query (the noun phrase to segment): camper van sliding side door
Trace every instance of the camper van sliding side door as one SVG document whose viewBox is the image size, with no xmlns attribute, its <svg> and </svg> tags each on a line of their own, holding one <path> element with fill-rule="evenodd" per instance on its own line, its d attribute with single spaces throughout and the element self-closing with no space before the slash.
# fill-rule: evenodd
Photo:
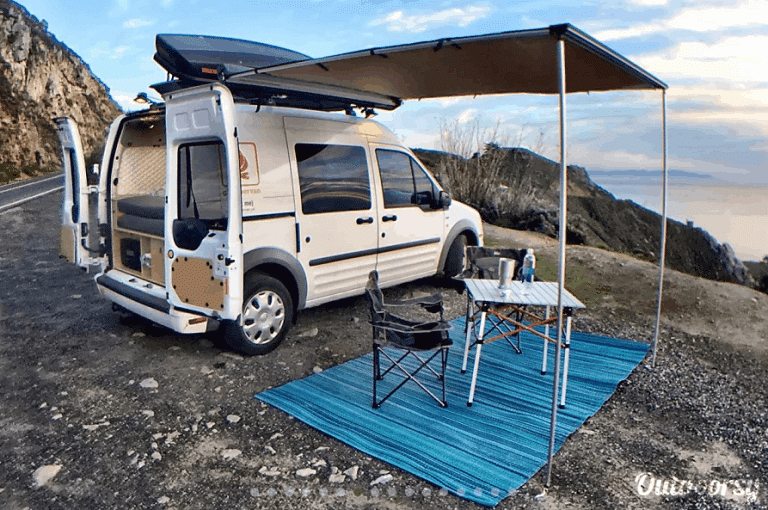
<svg viewBox="0 0 768 510">
<path fill-rule="evenodd" d="M 54 119 L 61 147 L 62 165 L 65 179 L 61 215 L 60 255 L 69 261 L 85 269 L 99 262 L 99 253 L 89 253 L 88 236 L 91 226 L 90 222 L 89 193 L 83 150 L 77 124 L 73 119 L 63 117 Z"/>
<path fill-rule="evenodd" d="M 235 106 L 230 91 L 217 83 L 166 94 L 167 168 L 167 197 L 165 209 L 165 280 L 170 304 L 176 308 L 222 319 L 236 320 L 242 311 L 242 226 L 241 195 Z"/>
</svg>

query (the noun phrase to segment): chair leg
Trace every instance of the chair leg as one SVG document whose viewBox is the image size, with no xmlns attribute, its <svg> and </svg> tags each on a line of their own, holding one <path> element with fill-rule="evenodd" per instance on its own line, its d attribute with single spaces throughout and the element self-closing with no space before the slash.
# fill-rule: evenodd
<svg viewBox="0 0 768 510">
<path fill-rule="evenodd" d="M 375 343 L 373 345 L 373 399 L 372 406 L 374 409 L 380 407 L 377 403 L 377 382 L 380 378 L 380 372 L 379 345 Z"/>
<path fill-rule="evenodd" d="M 445 396 L 445 368 L 447 364 L 447 348 L 441 348 L 434 352 L 428 359 L 424 360 L 411 351 L 406 351 L 400 358 L 396 360 L 379 347 L 378 351 L 393 364 L 381 374 L 382 378 L 395 367 L 406 377 L 385 396 L 381 400 L 377 400 L 375 392 L 375 380 L 374 383 L 374 395 L 373 408 L 378 408 L 398 390 L 410 380 L 416 384 L 442 407 L 447 407 L 447 402 Z M 442 400 L 435 395 L 415 377 L 425 367 L 438 376 L 442 384 Z M 419 365 L 413 372 L 409 372 L 401 363 L 409 354 L 418 360 Z M 436 373 L 429 364 L 439 353 L 441 356 L 441 365 L 442 375 Z M 379 359 L 374 353 L 374 367 Z"/>
<path fill-rule="evenodd" d="M 445 376 L 447 364 L 448 356 L 448 348 L 442 348 L 441 351 L 442 363 L 441 374 L 440 379 L 442 383 L 442 400 L 441 407 L 447 407 L 447 403 L 445 389 Z"/>
</svg>

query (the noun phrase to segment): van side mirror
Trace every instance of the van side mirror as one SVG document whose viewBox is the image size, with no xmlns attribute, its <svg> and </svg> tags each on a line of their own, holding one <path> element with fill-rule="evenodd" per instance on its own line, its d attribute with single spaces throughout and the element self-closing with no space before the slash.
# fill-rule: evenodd
<svg viewBox="0 0 768 510">
<path fill-rule="evenodd" d="M 176 219 L 173 221 L 172 232 L 174 243 L 180 248 L 188 250 L 196 250 L 201 244 L 209 232 L 207 225 L 202 220 L 194 218 L 187 218 L 185 219 Z"/>
<path fill-rule="evenodd" d="M 446 209 L 451 203 L 451 197 L 447 192 L 443 191 L 438 192 L 437 196 L 433 195 L 432 191 L 423 191 L 415 193 L 412 197 L 412 203 L 423 208 L 438 209 Z"/>
<path fill-rule="evenodd" d="M 445 191 L 439 191 L 438 195 L 437 204 L 436 203 L 438 209 L 445 209 L 449 207 L 452 203 L 452 199 L 449 193 Z"/>
<path fill-rule="evenodd" d="M 412 204 L 420 206 L 431 206 L 433 199 L 432 193 L 429 191 L 421 191 L 413 194 L 411 200 Z"/>
</svg>

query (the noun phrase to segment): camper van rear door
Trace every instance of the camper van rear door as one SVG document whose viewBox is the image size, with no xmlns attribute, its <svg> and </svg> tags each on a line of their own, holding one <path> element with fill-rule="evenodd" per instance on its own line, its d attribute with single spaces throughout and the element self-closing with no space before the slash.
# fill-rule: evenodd
<svg viewBox="0 0 768 510">
<path fill-rule="evenodd" d="M 235 107 L 230 91 L 218 83 L 165 93 L 167 148 L 167 199 L 165 209 L 165 278 L 169 301 L 174 307 L 222 319 L 236 320 L 242 310 L 242 221 L 240 179 Z"/>
<path fill-rule="evenodd" d="M 61 212 L 60 256 L 85 269 L 98 262 L 98 250 L 92 254 L 89 250 L 88 240 L 91 229 L 89 202 L 90 198 L 85 165 L 84 154 L 78 128 L 76 122 L 70 118 L 62 117 L 54 119 L 61 147 L 62 165 L 64 176 L 63 206 Z M 93 239 L 98 243 L 98 235 L 94 233 Z"/>
</svg>

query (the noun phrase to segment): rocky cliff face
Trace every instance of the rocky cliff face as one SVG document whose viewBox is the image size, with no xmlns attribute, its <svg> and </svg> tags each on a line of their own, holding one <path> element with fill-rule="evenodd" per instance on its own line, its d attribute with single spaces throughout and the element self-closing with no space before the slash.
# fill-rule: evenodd
<svg viewBox="0 0 768 510">
<path fill-rule="evenodd" d="M 48 32 L 45 22 L 40 22 L 22 6 L 9 0 L 0 0 L 0 169 L 31 170 L 58 168 L 60 159 L 58 144 L 52 119 L 58 116 L 70 116 L 78 122 L 86 155 L 104 142 L 106 126 L 121 112 L 118 106 L 111 98 L 107 87 L 94 76 L 87 65 L 73 52 Z"/>
<path fill-rule="evenodd" d="M 660 251 L 661 216 L 628 200 L 619 200 L 592 181 L 583 167 L 568 166 L 568 179 L 567 244 L 592 246 L 618 252 L 630 253 L 645 260 L 656 262 Z M 748 270 L 734 255 L 732 248 L 727 244 L 721 244 L 705 230 L 668 219 L 666 254 L 666 266 L 692 275 L 718 281 L 731 282 L 754 287 L 756 283 Z M 500 226 L 514 229 L 540 232 L 556 238 L 559 231 L 559 164 L 525 149 L 505 148 L 509 153 L 511 162 L 516 156 L 518 164 L 506 167 L 508 172 L 524 171 L 529 173 L 534 199 L 526 212 L 518 216 L 507 215 L 492 221 Z M 434 171 L 439 169 L 439 158 L 448 156 L 444 153 L 417 150 L 416 153 L 424 163 Z"/>
</svg>

